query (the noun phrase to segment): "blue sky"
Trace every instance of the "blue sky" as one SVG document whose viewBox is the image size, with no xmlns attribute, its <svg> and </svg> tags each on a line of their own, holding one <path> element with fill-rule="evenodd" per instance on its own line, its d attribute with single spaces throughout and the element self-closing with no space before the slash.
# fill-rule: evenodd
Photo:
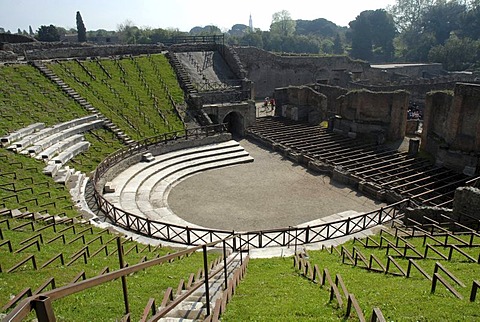
<svg viewBox="0 0 480 322">
<path fill-rule="evenodd" d="M 95 30 L 99 29 L 116 30 L 119 24 L 130 21 L 135 25 L 141 27 L 164 28 L 177 28 L 183 31 L 187 31 L 196 26 L 216 25 L 223 30 L 228 30 L 233 25 L 239 23 L 247 24 L 251 13 L 254 27 L 264 30 L 268 30 L 271 22 L 273 13 L 285 10 L 289 11 L 293 19 L 312 20 L 318 18 L 324 18 L 342 26 L 347 26 L 349 21 L 353 20 L 361 11 L 384 8 L 395 3 L 395 0 L 307 0 L 303 1 L 281 0 L 271 1 L 249 0 L 242 0 L 233 2 L 224 0 L 171 0 L 167 1 L 161 0 L 18 0 L 0 0 L 0 26 L 15 33 L 18 28 L 28 31 L 29 24 L 36 31 L 40 25 L 54 25 L 66 28 L 76 28 L 75 16 L 76 11 L 80 11 L 87 30 Z"/>
</svg>

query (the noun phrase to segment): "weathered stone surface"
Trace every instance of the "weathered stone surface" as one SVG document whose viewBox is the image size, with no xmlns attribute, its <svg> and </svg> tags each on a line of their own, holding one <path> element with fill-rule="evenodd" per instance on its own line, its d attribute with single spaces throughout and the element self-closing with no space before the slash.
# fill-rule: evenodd
<svg viewBox="0 0 480 322">
<path fill-rule="evenodd" d="M 352 91 L 339 98 L 339 109 L 336 114 L 342 116 L 340 121 L 335 123 L 334 127 L 339 129 L 346 133 L 350 132 L 354 132 L 358 134 L 385 133 L 386 140 L 393 141 L 404 138 L 406 127 L 406 117 L 408 106 L 409 95 L 406 91 L 388 92 L 374 92 L 362 90 L 363 91 Z"/>
<path fill-rule="evenodd" d="M 276 102 L 276 115 L 287 117 L 294 120 L 305 121 L 316 125 L 327 118 L 327 100 L 326 96 L 307 86 L 288 86 L 290 87 L 279 88 L 275 89 L 274 95 Z"/>
<path fill-rule="evenodd" d="M 421 148 L 435 157 L 437 163 L 441 163 L 448 167 L 461 172 L 467 167 L 478 169 L 473 172 L 478 173 L 479 164 L 480 140 L 480 85 L 460 83 L 456 85 L 454 93 L 450 92 L 435 92 L 428 94 L 424 114 L 424 122 L 422 136 L 422 144 Z"/>
<path fill-rule="evenodd" d="M 454 214 L 458 216 L 464 214 L 475 217 L 475 218 L 480 219 L 480 214 L 478 210 L 480 207 L 480 189 L 472 187 L 461 187 L 456 189 L 454 198 L 453 209 Z"/>
<path fill-rule="evenodd" d="M 290 86 L 297 86 L 314 83 L 318 80 L 326 80 L 331 84 L 338 85 L 346 87 L 348 83 L 351 79 L 349 71 L 358 71 L 362 73 L 371 66 L 367 63 L 358 61 L 354 61 L 345 56 L 320 57 L 304 56 L 282 56 L 253 47 L 236 47 L 235 49 L 244 67 L 248 74 L 248 78 L 252 80 L 255 85 L 256 97 L 260 98 L 273 95 L 275 88 Z"/>
</svg>

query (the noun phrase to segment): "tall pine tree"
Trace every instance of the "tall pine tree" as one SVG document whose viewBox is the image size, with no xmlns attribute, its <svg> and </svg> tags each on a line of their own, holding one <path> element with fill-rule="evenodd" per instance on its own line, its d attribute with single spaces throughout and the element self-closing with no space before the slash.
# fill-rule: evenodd
<svg viewBox="0 0 480 322">
<path fill-rule="evenodd" d="M 76 14 L 76 18 L 77 32 L 78 42 L 86 42 L 86 30 L 83 20 L 79 11 L 78 10 Z"/>
</svg>

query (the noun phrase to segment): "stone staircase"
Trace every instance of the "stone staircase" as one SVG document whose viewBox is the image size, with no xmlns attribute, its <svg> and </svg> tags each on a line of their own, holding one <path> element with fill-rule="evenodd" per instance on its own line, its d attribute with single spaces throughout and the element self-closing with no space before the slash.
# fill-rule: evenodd
<svg viewBox="0 0 480 322">
<path fill-rule="evenodd" d="M 203 321 L 207 316 L 207 291 L 203 282 L 202 286 L 197 289 L 157 321 L 177 322 L 175 321 Z M 222 298 L 224 291 L 226 288 L 225 281 L 224 264 L 223 259 L 209 271 L 209 287 L 208 292 L 210 307 L 210 314 L 213 313 L 217 299 Z M 245 258 L 241 258 L 241 254 L 237 252 L 234 252 L 227 257 L 227 280 L 231 279 L 237 269 L 240 269 L 243 261 L 248 260 Z M 176 297 L 180 297 L 189 290 L 184 290 Z M 166 308 L 161 306 L 158 310 L 159 313 Z"/>
<path fill-rule="evenodd" d="M 194 85 L 192 83 L 190 77 L 180 61 L 174 52 L 169 51 L 166 55 L 170 62 L 170 63 L 175 71 L 180 85 L 185 92 L 189 94 L 193 94 L 198 92 Z"/>
<path fill-rule="evenodd" d="M 101 113 L 94 107 L 84 98 L 68 85 L 53 72 L 40 61 L 34 61 L 30 63 L 36 68 L 44 75 L 59 87 L 66 94 L 89 112 L 98 115 L 99 119 L 104 120 L 104 126 L 111 130 L 118 138 L 121 141 L 125 144 L 129 144 L 135 141 L 129 137 L 109 119 Z"/>
</svg>

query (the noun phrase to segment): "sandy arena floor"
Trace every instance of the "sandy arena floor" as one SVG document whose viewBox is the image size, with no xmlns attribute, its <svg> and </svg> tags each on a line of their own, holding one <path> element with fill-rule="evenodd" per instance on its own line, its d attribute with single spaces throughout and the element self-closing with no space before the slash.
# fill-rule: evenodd
<svg viewBox="0 0 480 322">
<path fill-rule="evenodd" d="M 330 177 L 310 173 L 304 167 L 295 164 L 275 152 L 269 151 L 247 140 L 241 140 L 240 143 L 256 161 L 252 163 L 203 172 L 181 181 L 171 189 L 168 199 L 168 203 L 173 212 L 190 222 L 206 227 L 238 231 L 259 230 L 292 226 L 348 210 L 366 212 L 380 208 L 384 204 L 376 202 L 349 188 L 330 181 Z"/>
</svg>

